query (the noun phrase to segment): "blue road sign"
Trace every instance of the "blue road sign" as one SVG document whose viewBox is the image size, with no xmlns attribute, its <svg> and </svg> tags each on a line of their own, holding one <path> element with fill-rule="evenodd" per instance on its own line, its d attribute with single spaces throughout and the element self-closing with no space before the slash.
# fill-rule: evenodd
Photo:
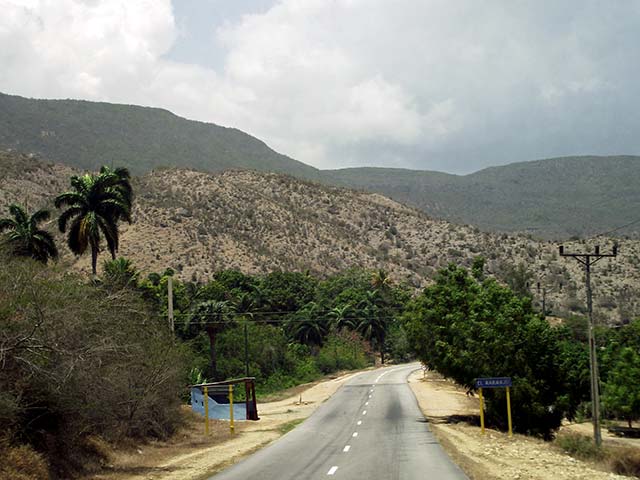
<svg viewBox="0 0 640 480">
<path fill-rule="evenodd" d="M 476 388 L 497 388 L 512 387 L 512 381 L 510 377 L 488 377 L 484 378 L 476 378 Z"/>
</svg>

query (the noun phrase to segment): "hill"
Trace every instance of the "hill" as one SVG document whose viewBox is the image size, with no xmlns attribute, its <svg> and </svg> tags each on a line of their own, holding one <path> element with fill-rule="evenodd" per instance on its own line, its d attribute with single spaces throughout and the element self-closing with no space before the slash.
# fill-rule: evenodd
<svg viewBox="0 0 640 480">
<path fill-rule="evenodd" d="M 380 193 L 396 200 L 416 207 L 431 215 L 440 217 L 450 221 L 475 225 L 484 230 L 492 231 L 527 232 L 539 237 L 552 238 L 585 237 L 615 228 L 638 218 L 640 203 L 640 157 L 630 156 L 600 157 L 586 156 L 557 158 L 492 167 L 464 176 L 436 172 L 378 168 L 357 168 L 326 171 L 336 184 Z M 619 233 L 638 236 L 640 223 Z"/>
<path fill-rule="evenodd" d="M 237 268 L 249 273 L 260 273 L 278 269 L 310 271 L 323 277 L 350 267 L 387 269 L 396 282 L 405 282 L 417 288 L 430 282 L 436 271 L 450 262 L 470 266 L 475 256 L 482 255 L 487 259 L 486 271 L 505 281 L 535 284 L 539 281 L 548 288 L 547 306 L 558 316 L 584 312 L 583 274 L 576 262 L 557 257 L 557 244 L 537 241 L 525 235 L 490 234 L 470 226 L 454 224 L 431 218 L 419 211 L 379 195 L 326 186 L 278 174 L 243 171 L 229 171 L 211 174 L 188 170 L 166 169 L 134 178 L 136 197 L 133 225 L 122 225 L 121 255 L 131 258 L 145 272 L 162 271 L 169 266 L 177 270 L 182 279 L 198 281 L 207 280 L 215 270 Z M 615 321 L 635 317 L 640 311 L 640 241 L 621 240 L 619 258 L 601 261 L 593 272 L 595 312 L 600 318 Z M 0 153 L 0 217 L 6 215 L 6 205 L 11 201 L 27 202 L 32 208 L 51 205 L 52 196 L 67 188 L 70 169 L 12 153 Z M 61 243 L 62 259 L 74 268 L 89 272 L 89 258 L 75 259 Z M 593 246 L 576 242 L 567 247 L 581 252 Z M 517 273 L 517 265 L 525 266 L 531 277 L 525 278 Z M 600 238 L 603 248 L 611 248 L 612 240 Z M 542 299 L 534 287 L 531 291 L 536 303 Z M 54 231 L 55 223 L 53 219 L 49 228 Z"/>
<path fill-rule="evenodd" d="M 236 169 L 246 169 L 281 173 L 334 185 L 380 193 L 395 200 L 418 208 L 430 215 L 453 222 L 474 225 L 486 231 L 527 232 L 539 238 L 559 238 L 582 237 L 609 230 L 633 220 L 640 205 L 640 157 L 627 156 L 607 157 L 564 157 L 492 167 L 468 175 L 460 176 L 437 172 L 379 168 L 361 168 L 321 171 L 273 151 L 265 143 L 239 130 L 183 119 L 163 109 L 72 100 L 40 100 L 0 94 L 0 148 L 38 154 L 48 159 L 81 169 L 95 169 L 104 163 L 128 166 L 132 172 L 141 174 L 160 167 L 188 168 L 208 172 Z M 637 236 L 639 223 L 621 231 L 616 234 Z"/>
<path fill-rule="evenodd" d="M 304 178 L 317 178 L 320 174 L 314 168 L 273 151 L 263 142 L 237 129 L 183 119 L 163 109 L 73 100 L 47 100 L 29 99 L 0 93 L 0 148 L 11 149 L 26 153 L 35 153 L 51 160 L 82 169 L 95 169 L 104 164 L 115 164 L 128 167 L 132 172 L 143 173 L 159 167 L 179 167 L 210 171 L 218 171 L 230 168 L 240 168 L 287 173 Z"/>
</svg>

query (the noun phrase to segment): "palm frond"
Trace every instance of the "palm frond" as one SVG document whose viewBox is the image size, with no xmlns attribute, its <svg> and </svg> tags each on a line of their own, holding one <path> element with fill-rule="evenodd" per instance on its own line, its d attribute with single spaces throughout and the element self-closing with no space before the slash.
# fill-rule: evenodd
<svg viewBox="0 0 640 480">
<path fill-rule="evenodd" d="M 26 210 L 22 207 L 16 204 L 11 204 L 9 207 L 9 211 L 15 219 L 17 224 L 26 224 L 28 221 L 28 216 Z"/>
<path fill-rule="evenodd" d="M 66 225 L 71 218 L 78 215 L 82 215 L 85 210 L 81 207 L 71 207 L 63 212 L 58 219 L 58 227 L 60 232 L 64 233 L 66 229 Z"/>
<path fill-rule="evenodd" d="M 17 228 L 17 224 L 14 219 L 4 218 L 0 220 L 0 233 L 5 232 L 3 231 L 13 229 Z"/>
<path fill-rule="evenodd" d="M 29 220 L 32 229 L 36 228 L 38 224 L 48 220 L 50 218 L 50 214 L 49 210 L 41 209 L 32 214 Z"/>
</svg>

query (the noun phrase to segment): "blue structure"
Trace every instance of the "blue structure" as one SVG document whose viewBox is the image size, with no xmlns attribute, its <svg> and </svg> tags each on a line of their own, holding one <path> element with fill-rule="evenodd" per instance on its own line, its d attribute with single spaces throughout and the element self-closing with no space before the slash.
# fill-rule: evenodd
<svg viewBox="0 0 640 480">
<path fill-rule="evenodd" d="M 209 396 L 208 403 L 208 411 L 210 419 L 230 420 L 230 409 L 228 399 L 224 398 L 224 396 L 219 395 Z M 204 416 L 204 395 L 200 388 L 196 387 L 191 387 L 191 402 L 192 410 L 200 415 Z M 246 420 L 247 412 L 246 402 L 234 402 L 233 408 L 234 410 L 234 420 L 237 421 Z"/>
</svg>

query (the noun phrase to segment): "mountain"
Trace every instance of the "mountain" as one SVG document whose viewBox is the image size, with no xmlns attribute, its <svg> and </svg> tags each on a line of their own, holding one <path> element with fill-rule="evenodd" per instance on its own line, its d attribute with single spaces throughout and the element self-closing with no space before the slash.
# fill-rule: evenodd
<svg viewBox="0 0 640 480">
<path fill-rule="evenodd" d="M 158 167 L 182 167 L 208 171 L 219 171 L 230 168 L 239 168 L 286 173 L 309 179 L 319 178 L 319 170 L 273 151 L 263 142 L 237 129 L 184 119 L 163 109 L 73 100 L 49 100 L 29 99 L 0 93 L 0 148 L 11 149 L 26 153 L 36 153 L 48 159 L 82 169 L 94 170 L 105 164 L 127 166 L 132 172 L 143 173 Z"/>
<path fill-rule="evenodd" d="M 273 151 L 263 142 L 236 129 L 183 119 L 165 110 L 135 106 L 71 100 L 38 100 L 0 94 L 0 147 L 33 154 L 80 169 L 95 170 L 103 164 L 127 166 L 135 173 L 142 174 L 161 167 L 189 168 L 207 172 L 217 172 L 230 169 L 245 169 L 280 173 L 333 185 L 380 193 L 395 200 L 417 208 L 432 216 L 457 223 L 474 225 L 486 231 L 529 233 L 539 238 L 556 239 L 590 236 L 636 220 L 640 202 L 640 157 L 627 156 L 605 157 L 567 157 L 519 163 L 489 168 L 467 175 L 461 176 L 438 172 L 377 168 L 361 168 L 321 171 Z M 614 233 L 638 237 L 640 222 Z"/>
<path fill-rule="evenodd" d="M 530 274 L 530 286 L 539 282 L 548 289 L 547 304 L 556 315 L 584 312 L 584 290 L 583 273 L 578 263 L 558 256 L 557 244 L 537 241 L 525 235 L 491 234 L 466 225 L 458 225 L 431 218 L 418 210 L 398 203 L 380 195 L 321 185 L 284 175 L 251 171 L 231 171 L 207 173 L 181 169 L 163 169 L 134 178 L 135 200 L 133 225 L 122 224 L 121 255 L 130 258 L 143 272 L 161 271 L 170 266 L 185 280 L 206 281 L 217 269 L 236 268 L 252 274 L 280 269 L 308 271 L 323 277 L 351 267 L 386 269 L 396 282 L 404 282 L 417 288 L 431 282 L 437 270 L 450 262 L 470 266 L 475 256 L 485 256 L 487 273 L 507 281 L 514 278 L 514 267 L 524 265 Z M 12 153 L 0 152 L 0 217 L 7 216 L 6 205 L 15 201 L 28 204 L 32 209 L 46 205 L 55 212 L 48 228 L 55 232 L 57 214 L 51 203 L 54 196 L 67 188 L 71 168 Z M 600 261 L 593 271 L 595 316 L 611 321 L 636 317 L 640 310 L 640 240 L 621 240 L 619 257 Z M 78 259 L 69 252 L 61 235 L 57 235 L 64 265 L 90 273 L 89 256 Z M 566 246 L 569 251 L 584 251 L 594 245 L 575 242 Z M 612 248 L 612 239 L 601 238 L 599 242 L 604 250 Z M 531 291 L 537 304 L 540 300 L 539 293 L 534 287 Z M 100 265 L 107 256 L 103 253 L 99 260 Z"/>
<path fill-rule="evenodd" d="M 431 215 L 460 223 L 472 224 L 489 231 L 527 232 L 542 238 L 561 238 L 589 236 L 609 230 L 639 218 L 640 198 L 640 156 L 616 156 L 606 157 L 584 156 L 546 159 L 488 168 L 468 175 L 460 176 L 437 172 L 376 168 L 359 168 L 325 171 L 335 183 L 343 186 L 381 193 L 395 200 L 418 208 Z M 636 236 L 640 230 L 640 222 L 618 233 Z"/>
</svg>

